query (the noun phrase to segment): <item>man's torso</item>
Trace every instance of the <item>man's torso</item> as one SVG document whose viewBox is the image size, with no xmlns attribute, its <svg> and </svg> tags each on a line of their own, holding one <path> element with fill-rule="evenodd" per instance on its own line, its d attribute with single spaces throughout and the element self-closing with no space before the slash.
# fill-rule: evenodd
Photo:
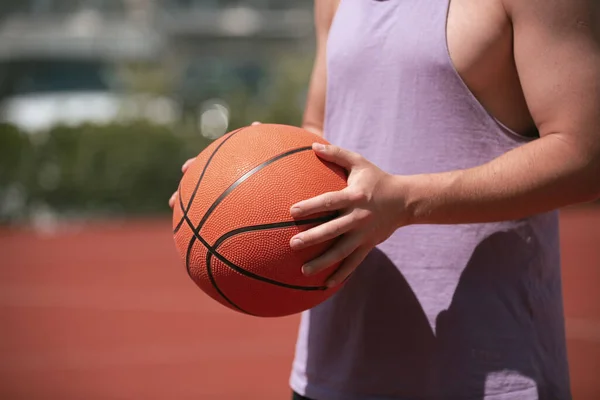
<svg viewBox="0 0 600 400">
<path fill-rule="evenodd" d="M 564 338 L 556 213 L 546 214 L 515 222 L 446 226 L 414 226 L 402 228 L 370 254 L 341 291 L 328 301 L 303 315 L 291 381 L 293 389 L 318 400 L 423 399 L 564 399 L 569 397 Z M 521 93 L 513 60 L 511 26 L 500 1 L 463 0 L 422 2 L 415 0 L 342 0 L 329 33 L 325 136 L 335 144 L 360 153 L 386 171 L 395 174 L 433 173 L 478 166 L 533 139 L 535 129 Z"/>
</svg>

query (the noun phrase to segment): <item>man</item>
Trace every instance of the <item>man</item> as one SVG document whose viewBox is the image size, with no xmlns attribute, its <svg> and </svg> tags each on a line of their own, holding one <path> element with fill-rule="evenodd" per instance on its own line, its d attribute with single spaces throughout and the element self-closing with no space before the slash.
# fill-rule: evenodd
<svg viewBox="0 0 600 400">
<path fill-rule="evenodd" d="M 349 169 L 348 189 L 299 202 L 290 209 L 293 218 L 325 210 L 340 210 L 340 217 L 293 237 L 290 246 L 299 248 L 337 237 L 334 248 L 302 268 L 307 275 L 344 260 L 328 284 L 337 285 L 353 274 L 333 298 L 303 314 L 290 383 L 295 397 L 322 400 L 448 399 L 570 399 L 561 292 L 557 208 L 600 198 L 600 3 L 596 0 L 439 0 L 319 0 L 314 3 L 318 45 L 303 127 L 326 137 L 333 145 L 314 149 L 320 157 Z"/>
</svg>

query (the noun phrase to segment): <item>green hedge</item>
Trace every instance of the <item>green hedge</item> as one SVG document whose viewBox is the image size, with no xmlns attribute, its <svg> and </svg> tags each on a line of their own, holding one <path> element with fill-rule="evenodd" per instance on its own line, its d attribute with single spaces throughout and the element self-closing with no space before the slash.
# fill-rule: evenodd
<svg viewBox="0 0 600 400">
<path fill-rule="evenodd" d="M 150 214 L 168 212 L 167 200 L 176 187 L 181 177 L 181 164 L 185 160 L 196 155 L 209 144 L 209 140 L 198 134 L 181 134 L 166 128 L 153 126 L 143 123 L 135 123 L 130 125 L 86 126 L 76 128 L 58 127 L 45 134 L 25 134 L 10 126 L 0 124 L 0 222 L 6 222 L 27 220 L 38 208 L 49 209 L 61 216 L 89 216 Z"/>
<path fill-rule="evenodd" d="M 39 213 L 49 210 L 52 215 L 68 218 L 169 214 L 168 199 L 176 188 L 181 176 L 181 166 L 184 161 L 196 155 L 211 142 L 192 130 L 174 129 L 153 126 L 140 122 L 126 125 L 84 126 L 76 128 L 58 127 L 46 133 L 26 134 L 9 125 L 0 125 L 0 223 L 26 222 Z"/>
<path fill-rule="evenodd" d="M 215 96 L 225 101 L 231 110 L 228 131 L 232 130 L 256 120 L 293 125 L 300 124 L 313 59 L 302 54 L 291 55 L 286 53 L 269 61 L 269 79 L 258 82 L 258 93 L 252 93 L 240 85 L 224 90 L 229 86 L 223 83 L 217 93 L 207 93 L 197 88 L 197 103 L 183 104 L 191 107 L 192 114 L 183 116 L 177 127 L 169 128 L 153 126 L 140 122 L 123 125 L 67 127 L 56 127 L 47 133 L 26 134 L 9 125 L 0 125 L 0 223 L 28 221 L 46 210 L 63 218 L 102 217 L 109 215 L 124 215 L 170 213 L 167 201 L 181 178 L 181 163 L 196 155 L 211 142 L 197 133 L 197 123 L 188 117 L 195 117 L 200 103 Z M 142 76 L 140 81 L 147 84 L 147 76 Z"/>
</svg>

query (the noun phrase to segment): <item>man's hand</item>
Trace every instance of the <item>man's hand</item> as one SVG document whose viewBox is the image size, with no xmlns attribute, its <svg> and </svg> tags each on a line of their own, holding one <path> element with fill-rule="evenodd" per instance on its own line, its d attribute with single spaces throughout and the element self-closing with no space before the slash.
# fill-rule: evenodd
<svg viewBox="0 0 600 400">
<path fill-rule="evenodd" d="M 195 159 L 196 158 L 193 158 L 189 159 L 183 164 L 182 169 L 182 173 L 186 174 L 185 173 L 188 169 Z M 177 191 L 172 194 L 172 195 L 169 199 L 168 203 L 171 208 L 173 208 L 177 199 Z"/>
<path fill-rule="evenodd" d="M 303 266 L 303 272 L 307 275 L 314 274 L 338 262 L 342 262 L 336 272 L 329 277 L 327 285 L 331 287 L 343 282 L 358 266 L 375 246 L 384 241 L 398 228 L 409 223 L 403 203 L 403 187 L 404 178 L 386 173 L 358 154 L 330 145 L 313 144 L 313 148 L 317 155 L 324 160 L 335 163 L 349 171 L 348 186 L 340 191 L 327 193 L 294 204 L 290 210 L 292 217 L 299 218 L 325 211 L 339 211 L 339 217 L 330 221 L 296 235 L 291 239 L 290 244 L 293 249 L 300 249 L 333 239 L 339 239 L 328 251 Z"/>
</svg>

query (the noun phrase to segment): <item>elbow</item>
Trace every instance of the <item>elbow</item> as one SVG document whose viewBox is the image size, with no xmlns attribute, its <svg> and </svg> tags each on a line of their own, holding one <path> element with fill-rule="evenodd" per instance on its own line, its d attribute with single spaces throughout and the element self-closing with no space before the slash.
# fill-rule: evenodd
<svg viewBox="0 0 600 400">
<path fill-rule="evenodd" d="M 593 159 L 592 165 L 594 166 L 592 169 L 592 185 L 594 189 L 593 192 L 593 197 L 592 201 L 596 201 L 600 199 L 600 151 Z"/>
<path fill-rule="evenodd" d="M 577 193 L 579 194 L 573 197 L 570 203 L 572 205 L 593 203 L 597 202 L 600 198 L 600 188 L 595 187 L 591 186 L 586 183 Z"/>
<path fill-rule="evenodd" d="M 585 203 L 589 203 L 598 202 L 596 201 L 600 200 L 600 188 L 596 188 L 596 190 L 592 191 L 592 193 L 588 196 L 586 200 L 584 200 Z"/>
<path fill-rule="evenodd" d="M 595 190 L 594 193 L 592 197 L 592 201 L 596 201 L 600 199 L 600 174 L 598 174 L 595 186 Z"/>
<path fill-rule="evenodd" d="M 590 202 L 595 202 L 599 200 L 600 200 L 600 183 L 597 183 L 595 186 L 595 190 L 592 195 L 591 198 Z M 600 176 L 598 176 L 598 182 L 600 182 Z"/>
<path fill-rule="evenodd" d="M 585 175 L 588 175 L 587 183 L 586 185 L 588 190 L 585 190 L 587 196 L 586 197 L 585 202 L 594 202 L 600 200 L 600 155 L 598 155 L 588 164 L 590 165 L 589 172 Z"/>
</svg>

